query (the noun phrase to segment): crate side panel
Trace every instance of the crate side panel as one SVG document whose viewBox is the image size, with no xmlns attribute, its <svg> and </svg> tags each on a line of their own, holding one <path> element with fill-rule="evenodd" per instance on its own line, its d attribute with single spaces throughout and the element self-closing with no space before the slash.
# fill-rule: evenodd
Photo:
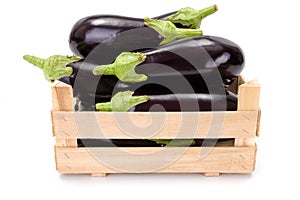
<svg viewBox="0 0 300 200">
<path fill-rule="evenodd" d="M 140 138 L 164 138 L 169 139 L 176 138 L 246 138 L 255 137 L 258 111 L 233 111 L 231 112 L 213 112 L 191 113 L 117 113 L 83 112 L 53 112 L 53 118 L 54 130 L 56 137 L 63 138 L 121 138 L 125 139 Z"/>
<path fill-rule="evenodd" d="M 176 160 L 169 160 L 174 157 L 174 154 L 178 154 L 178 152 L 183 150 L 178 148 L 168 148 L 168 150 L 163 150 L 164 148 L 155 148 L 121 148 L 117 151 L 116 148 L 93 148 L 93 150 L 82 148 L 56 148 L 57 170 L 61 173 L 77 174 L 78 173 L 205 173 L 209 172 L 214 173 L 250 173 L 254 170 L 256 147 L 220 147 L 208 149 L 207 147 L 195 147 L 189 148 Z M 163 161 L 160 159 L 164 159 L 164 165 L 160 165 L 160 167 L 148 169 L 154 162 Z M 127 152 L 127 156 L 124 156 L 124 151 Z M 96 156 L 98 152 L 101 157 Z M 208 154 L 204 156 L 206 151 Z"/>
</svg>

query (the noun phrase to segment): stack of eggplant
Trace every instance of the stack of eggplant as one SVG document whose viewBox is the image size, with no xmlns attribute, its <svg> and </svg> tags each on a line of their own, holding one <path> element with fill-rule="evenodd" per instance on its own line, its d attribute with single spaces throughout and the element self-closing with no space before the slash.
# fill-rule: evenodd
<svg viewBox="0 0 300 200">
<path fill-rule="evenodd" d="M 203 19 L 217 11 L 217 6 L 213 5 L 200 10 L 185 8 L 157 17 L 140 19 L 114 15 L 95 15 L 81 19 L 73 26 L 69 38 L 69 44 L 74 56 L 65 56 L 55 55 L 45 59 L 25 54 L 23 58 L 44 71 L 45 78 L 49 81 L 59 80 L 72 86 L 74 95 L 81 102 L 80 111 L 114 111 L 118 112 L 131 111 L 207 111 L 237 110 L 237 96 L 226 89 L 242 71 L 244 66 L 244 56 L 240 47 L 231 41 L 220 37 L 203 35 L 199 27 Z"/>
</svg>

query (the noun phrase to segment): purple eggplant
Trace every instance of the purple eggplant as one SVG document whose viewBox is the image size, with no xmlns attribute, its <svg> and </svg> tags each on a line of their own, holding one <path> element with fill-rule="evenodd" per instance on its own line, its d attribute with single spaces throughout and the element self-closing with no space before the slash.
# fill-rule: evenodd
<svg viewBox="0 0 300 200">
<path fill-rule="evenodd" d="M 58 79 L 73 86 L 74 94 L 78 94 L 96 96 L 110 97 L 117 92 L 127 90 L 135 91 L 136 95 L 143 94 L 149 90 L 154 95 L 176 93 L 200 93 L 204 91 L 212 91 L 211 87 L 218 88 L 222 88 L 233 80 L 242 71 L 244 64 L 244 59 L 242 51 L 237 45 L 223 38 L 211 36 L 204 36 L 184 39 L 157 48 L 140 53 L 130 53 L 137 56 L 136 62 L 123 63 L 119 66 L 113 68 L 114 64 L 104 66 L 97 63 L 90 63 L 84 60 L 79 61 L 79 57 L 52 56 L 47 59 L 42 59 L 32 56 L 27 55 L 23 58 L 43 70 L 46 78 L 50 81 Z M 122 69 L 127 68 L 129 64 L 134 64 L 128 71 Z M 99 74 L 104 74 L 100 76 L 96 76 L 92 73 Z M 116 73 L 119 69 L 122 73 Z M 126 76 L 128 72 L 131 76 Z M 144 59 L 140 60 L 141 56 Z"/>
<path fill-rule="evenodd" d="M 192 94 L 175 94 L 153 95 L 149 95 L 149 101 L 137 105 L 129 110 L 134 112 L 143 111 L 169 111 L 167 112 L 181 111 L 226 111 L 224 110 L 231 111 L 236 111 L 237 107 L 237 96 L 231 92 L 227 91 L 226 92 L 222 91 L 225 93 L 221 94 L 198 93 Z"/>
<path fill-rule="evenodd" d="M 213 111 L 233 111 L 237 109 L 237 96 L 231 92 L 227 91 L 223 91 L 223 93 L 215 94 L 204 93 L 186 94 L 170 94 L 156 95 L 152 95 L 150 90 L 147 95 L 141 96 L 133 96 L 134 92 L 130 91 L 125 91 L 123 92 L 119 92 L 113 96 L 109 102 L 102 102 L 96 104 L 96 110 L 101 111 L 130 112 L 145 112 L 149 111 L 154 112 L 184 112 Z"/>
<path fill-rule="evenodd" d="M 141 82 L 145 81 L 149 78 L 180 76 L 184 76 L 187 80 L 196 79 L 200 83 L 204 82 L 208 84 L 222 80 L 226 86 L 231 83 L 242 71 L 244 67 L 244 55 L 241 48 L 236 44 L 224 38 L 213 36 L 197 36 L 199 37 L 186 38 L 161 46 L 157 48 L 137 53 L 124 52 L 118 56 L 112 64 L 100 65 L 93 70 L 94 75 L 114 75 L 124 82 Z"/>
<path fill-rule="evenodd" d="M 81 107 L 80 111 L 96 111 L 95 107 L 96 103 L 107 102 L 117 93 L 126 90 L 133 90 L 136 96 L 145 95 L 150 95 L 151 101 L 144 106 L 140 107 L 136 111 L 140 109 L 146 109 L 154 103 L 158 103 L 157 97 L 164 98 L 169 95 L 176 94 L 181 95 L 181 97 L 188 96 L 195 93 L 199 94 L 199 99 L 204 98 L 200 108 L 202 110 L 209 110 L 211 107 L 209 100 L 205 99 L 205 94 L 216 94 L 211 96 L 212 99 L 217 98 L 221 94 L 225 94 L 225 89 L 223 84 L 218 85 L 216 84 L 212 85 L 208 88 L 204 82 L 199 81 L 199 77 L 191 78 L 190 80 L 186 80 L 179 76 L 160 77 L 150 78 L 146 81 L 141 83 L 120 82 L 116 76 L 96 76 L 92 75 L 91 71 L 95 66 L 95 64 L 89 64 L 82 61 L 78 62 L 70 63 L 68 66 L 73 68 L 74 73 L 70 76 L 61 78 L 60 81 L 73 86 L 73 93 L 75 97 L 79 98 Z M 169 108 L 178 109 L 175 104 L 179 102 L 173 101 L 174 106 Z M 235 107 L 229 106 L 231 110 Z"/>
<path fill-rule="evenodd" d="M 236 44 L 224 38 L 212 36 L 199 36 L 201 37 L 196 37 L 184 39 L 163 46 L 154 50 L 149 50 L 142 53 L 147 57 L 141 66 L 136 67 L 136 73 L 141 74 L 146 74 L 151 77 L 164 75 L 169 76 L 178 72 L 184 76 L 188 77 L 191 76 L 195 76 L 197 72 L 203 76 L 209 76 L 209 74 L 214 74 L 213 71 L 218 70 L 222 78 L 225 83 L 231 83 L 234 78 L 240 75 L 244 67 L 244 55 L 242 49 Z M 170 70 L 164 69 L 159 69 L 159 66 L 155 63 L 159 63 L 170 67 Z"/>
<path fill-rule="evenodd" d="M 179 12 L 179 11 L 168 13 L 151 19 L 147 18 L 144 19 L 113 15 L 95 15 L 83 18 L 76 22 L 71 31 L 69 38 L 69 44 L 70 48 L 74 54 L 83 57 L 92 56 L 94 61 L 97 57 L 96 54 L 115 55 L 109 52 L 119 50 L 119 53 L 126 51 L 138 51 L 159 46 L 162 43 L 167 43 L 176 39 L 176 37 L 186 37 L 199 35 L 202 33 L 200 30 L 183 28 L 190 26 L 184 25 L 180 25 L 180 20 L 176 19 L 175 25 L 180 29 L 168 29 L 169 26 L 166 26 L 167 21 L 163 21 Z M 198 11 L 196 10 L 190 12 L 181 13 L 180 16 L 192 15 L 194 21 L 200 23 L 202 19 L 216 11 L 217 7 L 215 5 Z M 195 17 L 195 15 L 199 17 L 197 21 Z"/>
</svg>

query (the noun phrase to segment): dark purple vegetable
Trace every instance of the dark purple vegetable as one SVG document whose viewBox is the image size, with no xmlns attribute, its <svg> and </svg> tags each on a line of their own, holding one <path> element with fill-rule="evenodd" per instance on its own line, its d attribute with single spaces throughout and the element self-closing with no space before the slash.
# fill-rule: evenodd
<svg viewBox="0 0 300 200">
<path fill-rule="evenodd" d="M 148 28 L 146 29 L 140 29 L 144 27 L 144 19 L 132 18 L 122 16 L 108 15 L 96 15 L 81 19 L 74 25 L 71 31 L 69 38 L 69 43 L 71 51 L 76 55 L 80 56 L 85 57 L 96 47 L 101 43 L 107 47 L 111 46 L 113 48 L 122 48 L 121 53 L 123 49 L 131 48 L 135 49 L 135 45 L 140 46 L 139 42 L 148 40 L 149 44 L 145 44 L 145 46 L 149 45 L 152 46 L 161 42 L 163 38 L 160 38 L 158 33 L 153 29 Z M 127 43 L 127 48 L 122 44 L 118 45 L 118 41 L 115 41 L 116 35 L 132 29 L 137 29 L 136 34 L 129 34 L 124 40 L 128 39 L 128 40 L 134 43 Z M 134 44 L 136 40 L 137 44 Z"/>
<path fill-rule="evenodd" d="M 168 26 L 164 26 L 167 21 L 160 21 L 147 18 L 143 19 L 124 17 L 125 16 L 107 15 L 99 15 L 85 18 L 76 23 L 71 32 L 69 39 L 70 48 L 74 54 L 84 57 L 93 56 L 92 60 L 97 59 L 97 55 L 105 53 L 105 55 L 118 51 L 118 53 L 126 51 L 141 51 L 141 50 L 159 46 L 161 44 L 173 41 L 177 38 L 187 37 L 201 35 L 202 31 L 194 29 L 173 29 L 169 31 Z"/>
<path fill-rule="evenodd" d="M 91 56 L 101 53 L 109 54 L 112 47 L 114 51 L 119 50 L 118 54 L 124 51 L 135 51 L 149 48 L 156 47 L 162 42 L 165 37 L 166 43 L 175 40 L 173 37 L 182 34 L 188 36 L 193 36 L 202 34 L 200 30 L 191 29 L 175 30 L 171 29 L 169 30 L 167 26 L 147 18 L 143 19 L 113 15 L 96 15 L 92 16 L 86 17 L 76 22 L 71 31 L 69 38 L 69 44 L 72 51 L 75 55 L 86 57 L 92 50 L 96 51 Z M 197 13 L 198 19 L 192 16 L 199 24 L 203 18 L 217 11 L 216 6 L 211 6 L 202 10 L 180 14 L 183 16 L 188 16 L 194 13 Z M 177 14 L 175 11 L 154 18 L 152 19 L 165 20 L 171 15 Z M 181 28 L 190 26 L 187 25 L 182 25 L 176 21 L 175 25 Z M 100 43 L 102 47 L 98 47 Z M 97 58 L 96 55 L 93 59 Z"/>
<path fill-rule="evenodd" d="M 223 91 L 223 93 L 215 94 L 204 93 L 188 94 L 175 94 L 153 95 L 146 94 L 143 96 L 140 95 L 134 96 L 132 91 L 126 91 L 118 93 L 112 97 L 111 101 L 107 102 L 97 103 L 96 106 L 96 110 L 101 111 L 132 112 L 145 112 L 149 111 L 156 112 L 161 112 L 165 111 L 172 112 L 180 112 L 191 111 L 195 112 L 202 111 L 233 111 L 237 109 L 237 96 L 231 92 L 227 91 Z"/>
<path fill-rule="evenodd" d="M 164 75 L 169 76 L 173 74 L 173 72 L 178 72 L 187 77 L 196 75 L 198 71 L 203 76 L 209 76 L 209 74 L 213 74 L 212 71 L 217 70 L 219 71 L 224 82 L 230 82 L 241 73 L 244 67 L 244 56 L 240 47 L 236 44 L 224 38 L 212 36 L 199 36 L 180 40 L 163 46 L 155 50 L 151 50 L 144 52 L 147 57 L 143 65 L 136 67 L 136 73 L 140 74 L 141 73 L 146 74 L 151 77 Z M 153 63 L 159 63 L 171 67 L 172 70 L 168 70 L 162 69 Z M 145 64 L 150 64 L 147 66 L 142 66 Z"/>
<path fill-rule="evenodd" d="M 142 111 L 169 111 L 167 112 L 177 111 L 226 111 L 224 110 L 231 111 L 235 111 L 237 108 L 237 96 L 229 91 L 225 91 L 227 92 L 223 94 L 210 94 L 206 93 L 186 94 L 176 94 L 154 95 L 146 95 L 149 97 L 149 101 L 139 104 L 134 107 L 129 110 L 135 112 Z"/>
<path fill-rule="evenodd" d="M 235 77 L 239 76 L 244 67 L 244 56 L 240 47 L 236 44 L 224 38 L 213 36 L 197 36 L 199 37 L 186 38 L 149 50 L 139 53 L 132 53 L 124 52 L 117 57 L 114 63 L 106 65 L 99 66 L 92 71 L 96 75 L 114 75 L 124 82 L 141 82 L 147 80 L 148 78 L 167 77 L 179 75 L 183 76 L 188 80 L 194 79 L 200 82 L 210 83 L 222 80 L 226 84 L 231 83 Z"/>
<path fill-rule="evenodd" d="M 69 76 L 64 77 L 59 80 L 63 82 L 72 86 L 73 90 L 74 96 L 80 96 L 82 100 L 91 102 L 94 105 L 95 102 L 101 102 L 109 100 L 112 96 L 118 92 L 122 91 L 127 90 L 135 91 L 135 95 L 142 95 L 146 94 L 153 95 L 170 94 L 174 93 L 178 94 L 189 93 L 220 93 L 224 92 L 224 87 L 223 83 L 219 83 L 217 82 L 209 85 L 209 88 L 199 74 L 191 75 L 186 79 L 181 74 L 177 75 L 167 76 L 169 75 L 161 76 L 149 77 L 147 81 L 134 83 L 128 82 L 124 82 L 120 81 L 116 76 L 110 75 L 96 76 L 92 74 L 92 70 L 98 66 L 92 63 L 88 63 L 82 60 L 80 61 L 71 63 L 66 66 L 72 67 L 73 73 Z"/>
<path fill-rule="evenodd" d="M 82 60 L 81 61 L 69 63 L 67 66 L 72 67 L 73 71 L 73 73 L 69 76 L 64 77 L 60 79 L 59 80 L 63 82 L 72 86 L 73 90 L 74 96 L 78 96 L 79 94 L 83 99 L 83 96 L 95 96 L 95 94 L 99 94 L 102 98 L 106 99 L 107 97 L 110 98 L 115 87 L 116 89 L 120 87 L 118 84 L 119 81 L 117 77 L 113 76 L 96 76 L 92 74 L 92 70 L 98 65 L 92 63 L 88 63 Z M 121 81 L 119 84 L 122 84 Z"/>
</svg>

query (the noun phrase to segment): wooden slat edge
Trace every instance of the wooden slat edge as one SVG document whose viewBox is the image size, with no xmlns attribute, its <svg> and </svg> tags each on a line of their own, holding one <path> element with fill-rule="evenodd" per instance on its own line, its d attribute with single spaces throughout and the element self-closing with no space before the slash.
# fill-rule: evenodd
<svg viewBox="0 0 300 200">
<path fill-rule="evenodd" d="M 52 110 L 55 111 L 72 111 L 74 110 L 73 101 L 73 91 L 71 86 L 66 84 L 62 82 L 57 81 L 53 83 L 51 87 L 52 93 Z"/>
<path fill-rule="evenodd" d="M 243 84 L 239 86 L 238 91 L 238 110 L 245 110 L 243 111 L 249 110 L 247 111 L 253 110 L 251 111 L 258 110 L 259 108 L 260 89 L 260 86 L 257 80 L 256 79 L 251 81 L 250 81 Z"/>
<path fill-rule="evenodd" d="M 216 177 L 220 176 L 220 173 L 218 172 L 208 172 L 204 173 L 204 176 L 211 177 Z"/>
<path fill-rule="evenodd" d="M 51 123 L 52 127 L 51 125 L 52 129 L 52 136 L 55 137 L 55 126 L 53 113 L 52 109 L 50 113 L 51 117 Z"/>
<path fill-rule="evenodd" d="M 192 113 L 186 113 L 187 118 L 184 125 L 180 123 L 181 117 L 185 115 L 182 113 L 151 113 L 147 112 L 139 113 L 118 113 L 121 115 L 116 118 L 115 113 L 75 112 L 57 112 L 53 112 L 53 120 L 56 137 L 68 139 L 79 138 L 108 138 L 129 139 L 162 138 L 166 139 L 179 138 L 192 138 L 196 137 L 201 138 L 253 138 L 256 134 L 257 111 L 228 111 L 216 114 L 214 123 L 216 125 L 211 124 L 212 116 L 212 112 Z M 152 122 L 150 116 L 159 119 L 160 115 L 166 116 L 166 120 L 153 131 L 147 125 Z M 194 121 L 189 119 L 196 119 L 192 115 L 199 116 L 198 121 Z M 133 124 L 140 125 L 137 129 L 132 129 Z M 128 116 L 134 123 L 134 124 L 127 122 Z M 220 122 L 219 120 L 218 115 L 221 117 Z M 225 115 L 224 119 L 221 118 Z M 123 120 L 123 114 L 125 118 Z"/>
<path fill-rule="evenodd" d="M 244 147 L 255 146 L 256 142 L 255 137 L 251 137 L 253 138 L 235 138 L 234 145 L 234 146 L 239 147 Z"/>
<path fill-rule="evenodd" d="M 250 173 L 254 171 L 255 165 L 256 146 L 251 147 L 220 147 L 214 148 L 203 158 L 200 157 L 200 152 L 208 147 L 190 147 L 178 159 L 172 160 L 165 159 L 160 160 L 166 156 L 170 158 L 168 153 L 163 153 L 149 157 L 146 155 L 152 151 L 160 152 L 162 151 L 158 151 L 159 147 L 153 148 L 137 148 L 121 148 L 119 149 L 130 153 L 127 155 L 119 154 L 116 148 L 94 148 L 91 152 L 86 148 L 56 148 L 57 162 L 58 170 L 60 173 L 73 174 L 95 174 L 118 173 L 205 173 L 209 174 L 224 173 Z M 150 169 L 148 165 L 162 161 L 155 169 Z M 93 153 L 102 152 L 104 157 L 99 158 Z M 169 149 L 170 153 L 178 151 L 178 148 Z M 136 154 L 140 154 L 143 158 L 135 157 Z M 111 161 L 116 163 L 116 165 L 112 165 Z"/>
<path fill-rule="evenodd" d="M 67 139 L 55 138 L 56 141 L 55 146 L 58 147 L 63 147 L 70 148 L 68 147 L 73 148 L 77 148 L 77 140 L 76 138 L 72 139 Z"/>
<path fill-rule="evenodd" d="M 261 110 L 259 107 L 258 114 L 257 121 L 256 136 L 259 137 L 260 133 L 260 126 L 261 114 Z"/>
<path fill-rule="evenodd" d="M 105 173 L 92 173 L 91 176 L 94 177 L 105 177 L 108 175 Z"/>
</svg>

